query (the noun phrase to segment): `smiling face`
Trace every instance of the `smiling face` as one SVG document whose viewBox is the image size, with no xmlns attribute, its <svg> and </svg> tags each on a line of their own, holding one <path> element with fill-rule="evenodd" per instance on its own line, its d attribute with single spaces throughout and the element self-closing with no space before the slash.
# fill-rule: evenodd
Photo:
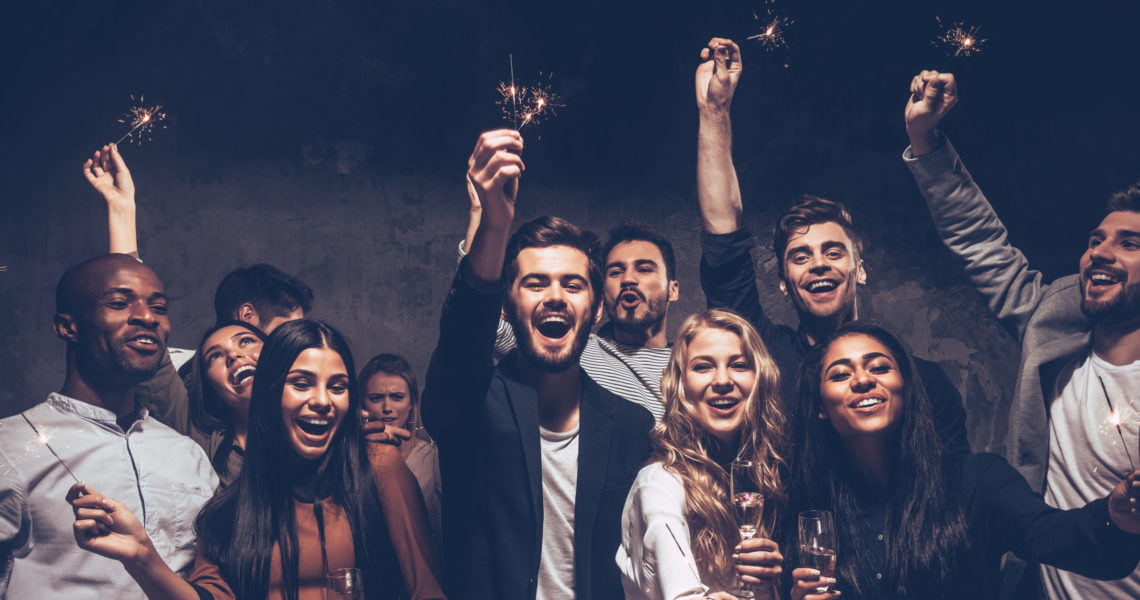
<svg viewBox="0 0 1140 600">
<path fill-rule="evenodd" d="M 667 314 L 669 303 L 678 299 L 678 283 L 668 279 L 664 258 L 657 245 L 645 240 L 633 240 L 618 244 L 609 252 L 605 262 L 604 296 L 603 301 L 607 315 L 619 331 L 634 334 L 642 334 L 663 324 Z"/>
<path fill-rule="evenodd" d="M 1082 295 L 1081 308 L 1085 315 L 1098 322 L 1118 322 L 1130 320 L 1140 316 L 1140 213 L 1129 211 L 1115 211 L 1108 214 L 1090 235 L 1087 249 L 1080 261 L 1080 279 Z"/>
<path fill-rule="evenodd" d="M 226 406 L 243 413 L 247 413 L 253 386 L 253 380 L 263 343 L 259 337 L 246 328 L 236 325 L 231 325 L 219 329 L 207 337 L 200 350 L 201 363 L 208 383 L 215 393 Z"/>
<path fill-rule="evenodd" d="M 852 241 L 839 223 L 830 221 L 810 225 L 806 230 L 789 237 L 783 258 L 783 278 L 780 283 L 781 291 L 791 298 L 802 319 L 806 317 L 834 321 L 836 326 L 855 317 L 856 293 L 857 285 L 866 283 L 866 276 Z"/>
<path fill-rule="evenodd" d="M 77 365 L 85 378 L 115 385 L 132 385 L 148 379 L 157 371 L 166 353 L 166 342 L 170 332 L 170 323 L 166 313 L 168 302 L 161 282 L 153 271 L 131 258 L 110 256 L 105 260 L 94 262 L 84 273 L 79 288 L 84 300 L 79 304 L 84 307 L 69 317 L 73 328 L 70 334 L 63 333 L 58 327 L 69 319 L 57 317 L 57 332 L 76 344 Z"/>
<path fill-rule="evenodd" d="M 588 274 L 589 262 L 586 254 L 574 247 L 558 246 L 524 248 L 517 256 L 518 274 L 511 286 L 504 304 L 504 312 L 514 331 L 523 357 L 529 366 L 546 372 L 562 372 L 577 362 L 587 340 L 595 318 L 593 306 L 594 293 L 591 288 Z"/>
<path fill-rule="evenodd" d="M 343 359 L 335 350 L 326 347 L 306 349 L 300 353 L 286 375 L 281 402 L 281 412 L 287 439 L 295 453 L 303 459 L 312 460 L 321 458 L 328 449 L 342 421 L 348 413 L 350 408 L 349 385 L 350 380 Z"/>
<path fill-rule="evenodd" d="M 748 406 L 748 401 L 756 382 L 756 367 L 750 363 L 740 336 L 731 331 L 710 327 L 698 329 L 688 344 L 683 384 L 685 400 L 692 408 L 700 424 L 713 436 L 725 444 L 735 444 Z"/>
<path fill-rule="evenodd" d="M 380 372 L 370 378 L 365 387 L 364 408 L 369 414 L 371 419 L 381 421 L 388 425 L 406 429 L 412 405 L 408 383 L 403 377 L 386 373 Z"/>
<path fill-rule="evenodd" d="M 849 334 L 834 340 L 827 349 L 822 361 L 820 392 L 823 409 L 818 416 L 829 420 L 842 439 L 862 436 L 883 436 L 901 425 L 904 399 L 904 383 L 895 357 L 883 344 L 874 338 L 863 334 Z"/>
</svg>

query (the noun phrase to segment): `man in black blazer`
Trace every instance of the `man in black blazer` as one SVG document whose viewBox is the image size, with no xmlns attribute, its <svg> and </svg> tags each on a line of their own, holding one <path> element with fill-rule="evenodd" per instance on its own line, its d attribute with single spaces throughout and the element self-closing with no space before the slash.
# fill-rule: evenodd
<svg viewBox="0 0 1140 600">
<path fill-rule="evenodd" d="M 511 129 L 483 133 L 469 160 L 468 177 L 483 205 L 483 218 L 443 306 L 439 341 L 428 370 L 422 404 L 425 425 L 439 444 L 445 548 L 445 588 L 451 599 L 482 598 L 533 600 L 622 598 L 622 589 L 614 557 L 620 542 L 620 515 L 631 483 L 650 452 L 649 431 L 654 421 L 648 411 L 601 388 L 579 368 L 579 357 L 600 311 L 602 272 L 594 235 L 560 219 L 546 216 L 529 222 L 508 238 L 522 165 L 522 137 Z M 492 355 L 500 311 L 512 326 L 520 346 L 495 367 Z"/>
</svg>

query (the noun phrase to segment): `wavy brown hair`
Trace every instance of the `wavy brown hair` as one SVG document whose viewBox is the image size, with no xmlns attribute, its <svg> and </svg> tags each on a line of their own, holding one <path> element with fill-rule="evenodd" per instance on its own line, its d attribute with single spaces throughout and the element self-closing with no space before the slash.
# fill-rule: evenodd
<svg viewBox="0 0 1140 600">
<path fill-rule="evenodd" d="M 739 535 L 729 496 L 730 478 L 726 470 L 711 457 L 710 446 L 717 443 L 699 422 L 694 404 L 685 397 L 684 383 L 690 343 L 701 330 L 712 328 L 732 332 L 740 337 L 744 353 L 757 378 L 745 401 L 738 457 L 752 460 L 756 467 L 755 478 L 765 499 L 763 522 L 766 531 L 771 532 L 777 518 L 778 509 L 786 502 L 781 476 L 785 466 L 786 422 L 779 393 L 779 372 L 759 334 L 744 318 L 731 311 L 714 309 L 692 315 L 685 320 L 675 340 L 671 357 L 662 379 L 662 388 L 665 410 L 662 420 L 653 430 L 653 461 L 658 462 L 681 479 L 685 490 L 684 514 L 689 528 L 692 551 L 702 576 L 721 582 L 732 581 L 735 571 L 731 555 L 732 543 Z"/>
</svg>

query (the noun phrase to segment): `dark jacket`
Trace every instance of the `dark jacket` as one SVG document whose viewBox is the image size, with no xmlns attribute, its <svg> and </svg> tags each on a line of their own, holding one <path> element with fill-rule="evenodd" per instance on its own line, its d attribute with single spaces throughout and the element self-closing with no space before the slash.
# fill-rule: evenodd
<svg viewBox="0 0 1140 600">
<path fill-rule="evenodd" d="M 439 445 L 444 536 L 449 540 L 444 557 L 448 566 L 445 590 L 451 599 L 479 598 L 532 600 L 536 594 L 543 521 L 542 470 L 536 390 L 521 381 L 514 368 L 517 350 L 495 367 L 492 356 L 503 293 L 476 290 L 465 278 L 462 264 L 443 307 L 439 341 L 428 369 L 422 403 L 424 423 Z M 620 518 L 626 495 L 650 452 L 649 431 L 654 422 L 648 411 L 601 388 L 582 371 L 578 468 L 574 521 L 575 593 L 582 600 L 621 599 L 623 592 L 614 557 L 620 542 Z"/>
</svg>

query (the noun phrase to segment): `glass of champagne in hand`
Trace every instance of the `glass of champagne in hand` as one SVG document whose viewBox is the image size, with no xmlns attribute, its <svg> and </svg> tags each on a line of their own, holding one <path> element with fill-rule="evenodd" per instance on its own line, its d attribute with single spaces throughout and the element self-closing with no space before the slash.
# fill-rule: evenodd
<svg viewBox="0 0 1140 600">
<path fill-rule="evenodd" d="M 730 481 L 732 502 L 737 525 L 742 540 L 751 539 L 761 530 L 761 524 L 764 500 L 755 477 L 756 470 L 753 461 L 738 458 L 731 463 Z M 750 586 L 738 577 L 739 589 L 731 592 L 739 598 L 755 598 L 755 593 Z"/>
<path fill-rule="evenodd" d="M 818 570 L 822 577 L 834 577 L 836 569 L 836 535 L 832 515 L 829 511 L 819 510 L 800 512 L 799 524 L 800 566 Z M 817 592 L 822 593 L 833 591 L 831 586 L 819 586 Z"/>
<path fill-rule="evenodd" d="M 364 600 L 364 595 L 361 570 L 354 568 L 344 568 L 335 570 L 327 574 L 325 596 L 326 600 Z"/>
</svg>

